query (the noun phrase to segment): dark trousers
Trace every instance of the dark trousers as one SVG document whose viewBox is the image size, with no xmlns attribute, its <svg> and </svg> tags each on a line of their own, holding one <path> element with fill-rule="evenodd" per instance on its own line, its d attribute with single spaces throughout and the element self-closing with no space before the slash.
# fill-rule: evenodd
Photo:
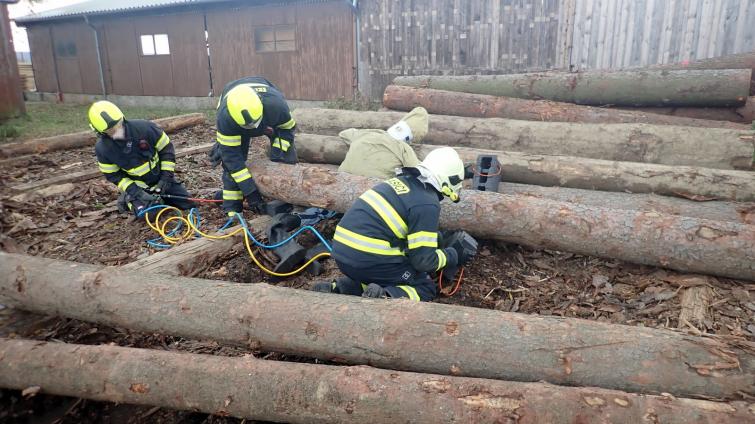
<svg viewBox="0 0 755 424">
<path fill-rule="evenodd" d="M 360 296 L 368 284 L 373 283 L 377 284 L 384 288 L 389 295 L 396 298 L 402 297 L 420 301 L 430 301 L 437 296 L 436 284 L 427 273 L 416 272 L 408 263 L 392 264 L 388 263 L 369 267 L 355 267 L 336 260 L 339 269 L 349 278 L 343 278 L 336 281 L 335 291 L 342 294 L 356 295 Z"/>
</svg>

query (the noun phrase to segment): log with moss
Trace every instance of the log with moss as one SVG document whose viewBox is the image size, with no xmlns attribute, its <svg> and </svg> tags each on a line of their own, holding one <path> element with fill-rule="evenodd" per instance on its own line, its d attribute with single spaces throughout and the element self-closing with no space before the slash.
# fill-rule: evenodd
<svg viewBox="0 0 755 424">
<path fill-rule="evenodd" d="M 725 107 L 742 105 L 750 92 L 752 69 L 724 69 L 720 70 L 638 70 L 616 71 L 589 71 L 576 73 L 556 72 L 496 75 L 450 76 L 400 76 L 393 79 L 393 84 L 413 87 L 434 89 L 536 100 L 540 99 L 588 105 L 657 106 L 708 106 Z"/>
</svg>

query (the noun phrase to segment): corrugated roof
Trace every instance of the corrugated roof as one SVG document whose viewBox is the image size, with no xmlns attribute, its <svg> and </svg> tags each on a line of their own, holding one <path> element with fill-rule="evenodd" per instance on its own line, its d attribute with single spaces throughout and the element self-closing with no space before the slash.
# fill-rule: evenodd
<svg viewBox="0 0 755 424">
<path fill-rule="evenodd" d="M 87 15 L 107 14 L 132 11 L 193 4 L 209 3 L 229 0 L 90 0 L 84 2 L 21 17 L 14 19 L 17 23 L 22 24 L 40 21 L 59 19 L 78 16 Z"/>
</svg>

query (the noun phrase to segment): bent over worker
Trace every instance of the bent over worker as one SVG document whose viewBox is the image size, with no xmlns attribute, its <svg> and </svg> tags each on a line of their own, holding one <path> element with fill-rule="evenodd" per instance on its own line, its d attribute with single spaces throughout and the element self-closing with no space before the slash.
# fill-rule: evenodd
<svg viewBox="0 0 755 424">
<path fill-rule="evenodd" d="M 271 141 L 270 160 L 292 164 L 298 163 L 294 141 L 295 120 L 291 117 L 287 102 L 280 90 L 267 80 L 261 77 L 246 77 L 227 84 L 222 92 L 217 111 L 217 123 L 216 144 L 210 156 L 215 161 L 222 160 L 223 170 L 223 188 L 222 192 L 223 208 L 229 215 L 242 211 L 244 198 L 253 210 L 260 212 L 264 205 L 262 197 L 246 165 L 251 137 L 267 135 Z"/>
<path fill-rule="evenodd" d="M 398 122 L 386 130 L 376 129 L 358 129 L 352 128 L 341 131 L 338 136 L 349 143 L 349 149 L 343 161 L 339 167 L 339 171 L 357 175 L 387 179 L 395 176 L 396 170 L 405 167 L 416 167 L 420 162 L 411 146 L 411 142 L 421 142 L 427 133 L 429 125 L 429 119 L 427 111 L 421 107 L 416 107 L 408 113 Z"/>
<path fill-rule="evenodd" d="M 117 186 L 122 193 L 117 203 L 121 212 L 131 211 L 138 217 L 142 217 L 142 212 L 151 206 L 164 203 L 182 210 L 189 209 L 195 206 L 193 202 L 188 200 L 189 194 L 182 184 L 176 181 L 174 174 L 176 168 L 174 147 L 166 133 L 154 123 L 146 120 L 126 120 L 121 110 L 114 104 L 108 101 L 98 101 L 91 105 L 88 114 L 89 125 L 98 135 L 95 150 L 99 168 L 107 180 Z M 159 195 L 166 195 L 162 200 Z"/>
<path fill-rule="evenodd" d="M 444 248 L 438 248 L 438 229 L 441 200 L 446 197 L 458 203 L 465 172 L 463 164 L 456 151 L 449 147 L 433 150 L 417 167 L 405 167 L 398 176 L 379 184 L 361 195 L 343 217 L 335 231 L 332 254 L 339 268 L 346 278 L 316 284 L 313 290 L 371 297 L 401 297 L 425 301 L 432 300 L 437 294 L 435 285 L 428 273 L 465 263 L 477 252 L 463 247 L 461 243 Z"/>
</svg>

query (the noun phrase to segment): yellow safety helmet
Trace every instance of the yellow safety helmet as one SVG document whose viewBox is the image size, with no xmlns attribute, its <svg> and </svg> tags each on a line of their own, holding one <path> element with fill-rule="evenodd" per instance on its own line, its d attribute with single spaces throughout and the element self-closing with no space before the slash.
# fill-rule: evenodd
<svg viewBox="0 0 755 424">
<path fill-rule="evenodd" d="M 238 125 L 247 129 L 257 128 L 262 120 L 263 110 L 263 105 L 256 92 L 250 86 L 244 85 L 239 85 L 230 90 L 226 96 L 227 108 L 229 113 L 232 118 Z"/>
<path fill-rule="evenodd" d="M 89 123 L 91 129 L 98 133 L 103 133 L 107 130 L 113 127 L 124 119 L 124 116 L 121 110 L 114 104 L 108 101 L 97 101 L 89 108 L 88 115 Z"/>
</svg>

